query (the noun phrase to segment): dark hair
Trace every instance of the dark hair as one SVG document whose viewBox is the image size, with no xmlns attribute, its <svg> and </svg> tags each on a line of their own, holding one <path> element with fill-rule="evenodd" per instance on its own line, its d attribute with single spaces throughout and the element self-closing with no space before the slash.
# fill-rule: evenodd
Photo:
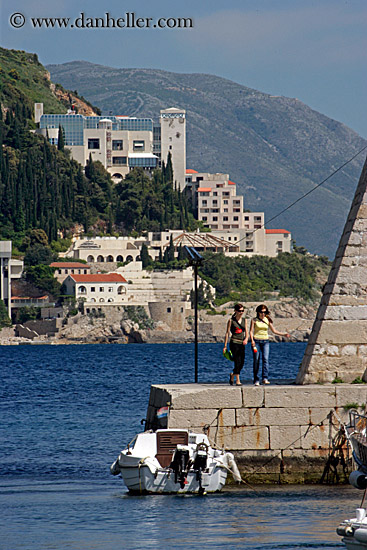
<svg viewBox="0 0 367 550">
<path fill-rule="evenodd" d="M 242 304 L 238 303 L 236 303 L 234 307 L 235 312 L 241 311 L 240 310 L 240 309 L 244 310 L 244 306 Z"/>
<path fill-rule="evenodd" d="M 268 308 L 265 304 L 260 304 L 262 305 L 257 306 L 256 310 L 257 318 L 259 314 L 264 308 L 266 310 L 265 315 L 269 321 L 270 322 L 272 323 L 273 322 L 270 316 L 270 312 Z"/>
</svg>

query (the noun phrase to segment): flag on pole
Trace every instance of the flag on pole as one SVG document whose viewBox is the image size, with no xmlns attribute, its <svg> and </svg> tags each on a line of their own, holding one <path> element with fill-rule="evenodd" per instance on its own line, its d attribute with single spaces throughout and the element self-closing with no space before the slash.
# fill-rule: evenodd
<svg viewBox="0 0 367 550">
<path fill-rule="evenodd" d="M 168 417 L 169 408 L 168 406 L 166 407 L 160 407 L 162 408 L 158 409 L 156 417 L 160 419 L 161 418 Z"/>
</svg>

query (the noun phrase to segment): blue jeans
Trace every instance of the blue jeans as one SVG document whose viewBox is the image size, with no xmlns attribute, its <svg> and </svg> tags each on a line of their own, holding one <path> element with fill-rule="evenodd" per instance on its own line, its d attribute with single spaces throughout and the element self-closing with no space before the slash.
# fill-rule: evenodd
<svg viewBox="0 0 367 550">
<path fill-rule="evenodd" d="M 269 356 L 270 346 L 268 340 L 262 340 L 254 339 L 257 350 L 256 354 L 253 351 L 253 371 L 254 383 L 259 381 L 259 376 L 258 376 L 260 364 L 260 354 L 262 357 L 262 380 L 267 379 L 269 370 Z"/>
</svg>

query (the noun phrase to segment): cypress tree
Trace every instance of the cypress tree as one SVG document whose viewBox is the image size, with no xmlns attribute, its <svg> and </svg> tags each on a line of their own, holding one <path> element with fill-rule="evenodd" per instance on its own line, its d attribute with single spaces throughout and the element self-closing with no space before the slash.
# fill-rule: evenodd
<svg viewBox="0 0 367 550">
<path fill-rule="evenodd" d="M 59 151 L 64 151 L 64 145 L 65 147 L 64 139 L 64 135 L 63 128 L 60 124 L 59 126 L 58 133 L 58 145 L 57 147 Z"/>
</svg>

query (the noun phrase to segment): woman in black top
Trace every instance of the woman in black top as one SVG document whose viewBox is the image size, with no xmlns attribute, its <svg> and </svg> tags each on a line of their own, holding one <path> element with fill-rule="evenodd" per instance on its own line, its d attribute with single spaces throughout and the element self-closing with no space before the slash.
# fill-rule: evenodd
<svg viewBox="0 0 367 550">
<path fill-rule="evenodd" d="M 235 311 L 231 318 L 227 323 L 227 327 L 223 351 L 224 353 L 226 350 L 230 334 L 231 332 L 230 343 L 230 350 L 231 350 L 234 362 L 234 367 L 233 371 L 230 375 L 229 383 L 233 386 L 234 376 L 236 379 L 236 385 L 241 386 L 240 377 L 240 373 L 243 367 L 245 358 L 245 345 L 247 344 L 249 335 L 248 333 L 247 320 L 242 321 L 242 316 L 244 312 L 244 307 L 241 303 L 234 306 Z"/>
</svg>

